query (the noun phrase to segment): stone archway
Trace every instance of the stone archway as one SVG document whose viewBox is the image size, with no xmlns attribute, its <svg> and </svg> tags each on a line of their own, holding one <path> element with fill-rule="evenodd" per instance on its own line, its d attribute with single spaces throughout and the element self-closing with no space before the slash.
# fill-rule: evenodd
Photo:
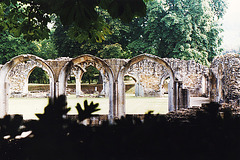
<svg viewBox="0 0 240 160">
<path fill-rule="evenodd" d="M 71 69 L 75 66 L 85 62 L 88 63 L 92 63 L 93 67 L 94 66 L 101 72 L 105 75 L 105 73 L 108 77 L 109 81 L 109 117 L 110 121 L 112 121 L 116 114 L 114 103 L 113 92 L 114 92 L 113 83 L 113 79 L 114 79 L 112 71 L 109 65 L 103 60 L 97 57 L 88 54 L 84 54 L 72 59 L 67 63 L 65 65 L 61 70 L 58 78 L 59 84 L 59 90 L 58 95 L 65 95 L 66 89 L 67 79 L 70 73 L 71 73 Z M 85 64 L 88 65 L 90 64 Z"/>
<path fill-rule="evenodd" d="M 27 66 L 25 72 L 23 76 L 24 80 L 23 90 L 23 94 L 28 94 L 28 85 L 29 77 L 33 71 L 37 68 L 41 68 L 43 71 L 47 72 L 47 73 L 49 77 L 49 84 L 52 84 L 54 81 L 53 76 L 51 76 L 51 74 L 49 70 L 41 65 L 42 64 L 36 63 L 35 62 L 31 64 L 26 64 Z M 50 94 L 52 93 L 51 90 L 52 89 L 50 86 Z M 52 97 L 54 96 L 49 96 Z"/>
<path fill-rule="evenodd" d="M 141 89 L 140 83 L 138 77 L 135 76 L 131 74 L 128 73 L 124 75 L 124 77 L 127 76 L 131 77 L 135 82 L 135 87 L 134 85 L 135 89 L 135 94 L 136 98 L 138 96 L 143 96 L 143 92 L 142 94 L 140 87 Z"/>
<path fill-rule="evenodd" d="M 34 61 L 40 64 L 46 69 L 49 74 L 49 77 L 51 77 L 50 90 L 50 98 L 54 98 L 55 96 L 54 73 L 51 67 L 46 63 L 44 59 L 41 58 L 34 55 L 28 54 L 27 55 L 23 55 L 17 56 L 11 59 L 12 60 L 8 62 L 2 66 L 0 73 L 0 118 L 2 118 L 7 114 L 8 110 L 8 103 L 9 95 L 8 91 L 9 89 L 9 85 L 7 79 L 8 74 L 12 68 L 13 68 L 20 63 L 28 61 Z"/>
<path fill-rule="evenodd" d="M 161 86 L 159 88 L 161 89 L 160 92 L 162 96 L 164 93 L 163 89 L 164 87 L 164 83 L 166 79 L 170 78 L 169 74 L 167 73 L 165 74 L 160 78 L 160 82 L 159 86 Z"/>
<path fill-rule="evenodd" d="M 76 65 L 78 66 L 74 66 L 72 70 L 73 76 L 74 74 L 76 85 L 76 89 L 75 87 L 76 91 L 76 97 L 80 97 L 83 93 L 81 87 L 81 79 L 83 75 L 86 71 L 85 69 L 80 66 Z"/>
<path fill-rule="evenodd" d="M 95 65 L 91 62 L 87 64 L 84 62 L 83 62 L 79 64 L 74 66 L 72 70 L 71 69 L 71 73 L 74 75 L 76 82 L 76 97 L 81 97 L 79 96 L 84 95 L 84 93 L 81 88 L 81 79 L 82 81 L 83 74 L 87 72 L 87 68 L 90 66 L 92 66 L 97 69 L 99 72 L 99 77 L 100 75 L 103 83 L 102 85 L 102 89 L 100 93 L 99 91 L 100 94 L 106 96 L 104 97 L 108 97 L 108 86 L 107 88 L 108 80 L 107 82 L 108 76 L 104 72 L 103 68 L 100 68 L 97 66 L 94 66 Z M 97 67 L 99 68 L 97 68 L 95 67 Z"/>
<path fill-rule="evenodd" d="M 176 101 L 175 103 L 174 92 L 175 92 L 174 81 L 174 74 L 172 69 L 167 62 L 160 58 L 156 56 L 149 54 L 142 54 L 140 55 L 135 57 L 130 60 L 124 65 L 121 68 L 118 74 L 117 80 L 118 82 L 117 86 L 118 90 L 117 95 L 117 113 L 118 117 L 124 116 L 125 114 L 125 98 L 124 81 L 123 79 L 125 74 L 130 67 L 135 64 L 143 60 L 148 59 L 146 60 L 151 60 L 164 66 L 167 70 L 169 74 L 170 78 L 170 80 L 168 92 L 169 97 L 168 100 L 168 109 L 169 111 L 173 111 L 176 110 L 175 105 Z"/>
</svg>

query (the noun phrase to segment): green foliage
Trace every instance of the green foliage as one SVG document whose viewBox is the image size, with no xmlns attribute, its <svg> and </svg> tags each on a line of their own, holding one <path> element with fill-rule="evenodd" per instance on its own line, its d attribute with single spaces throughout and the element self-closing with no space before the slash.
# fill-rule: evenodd
<svg viewBox="0 0 240 160">
<path fill-rule="evenodd" d="M 120 44 L 116 43 L 117 44 L 106 45 L 102 50 L 98 51 L 98 56 L 101 58 L 109 59 L 112 58 L 129 58 L 128 54 L 125 52 L 123 50 Z"/>
<path fill-rule="evenodd" d="M 37 46 L 38 50 L 36 51 L 36 55 L 42 58 L 47 60 L 48 59 L 55 59 L 59 57 L 58 54 L 57 50 L 56 49 L 55 44 L 54 44 L 52 39 L 51 38 L 53 37 L 48 38 L 50 39 L 46 39 L 38 41 L 34 41 L 33 43 Z"/>
<path fill-rule="evenodd" d="M 31 53 L 36 55 L 45 59 L 61 57 L 75 57 L 84 54 L 90 54 L 98 56 L 102 58 L 130 58 L 142 53 L 148 53 L 163 57 L 171 57 L 185 59 L 192 59 L 203 64 L 207 64 L 217 55 L 223 50 L 219 47 L 222 41 L 219 35 L 222 31 L 218 21 L 222 17 L 225 12 L 226 6 L 225 0 L 200 0 L 196 1 L 192 0 L 171 0 L 149 1 L 145 0 L 146 4 L 139 0 L 137 2 L 133 0 L 124 1 L 112 0 L 105 0 L 101 1 L 93 0 L 88 1 L 80 0 L 49 1 L 45 0 L 41 0 L 33 1 L 26 0 L 22 1 L 5 1 L 0 3 L 0 29 L 7 31 L 7 36 L 16 35 L 21 39 L 26 39 L 31 40 L 36 39 L 44 39 L 33 43 L 36 45 L 33 50 L 19 51 L 22 53 L 15 53 L 11 51 L 4 52 L 4 48 L 8 48 L 9 44 L 2 46 L 2 53 L 7 53 L 0 56 L 2 63 L 17 55 L 25 53 Z M 41 30 L 50 20 L 55 23 L 55 27 L 50 35 L 50 39 L 45 39 L 47 37 L 42 35 L 47 31 L 49 36 L 50 30 Z M 25 21 L 30 21 L 27 28 L 23 31 L 19 24 L 24 25 Z M 33 46 L 33 45 L 25 45 L 26 42 L 21 42 L 21 48 Z M 40 28 L 42 33 L 36 33 Z M 140 15 L 143 18 L 135 18 Z M 30 27 L 36 25 L 34 29 Z M 125 22 L 131 22 L 129 25 Z M 102 42 L 102 44 L 93 42 Z M 38 36 L 43 38 L 36 38 Z"/>
<path fill-rule="evenodd" d="M 86 72 L 84 74 L 83 73 L 82 80 L 85 84 L 87 81 L 90 85 L 94 80 L 97 81 L 98 81 L 98 76 L 101 76 L 99 70 L 98 71 L 95 67 L 91 66 L 89 66 L 86 68 Z"/>
<path fill-rule="evenodd" d="M 55 31 L 53 34 L 52 38 L 58 52 L 59 57 L 62 56 L 70 57 L 74 57 L 78 56 L 82 54 L 90 54 L 94 55 L 99 56 L 98 52 L 103 49 L 106 45 L 109 45 L 118 43 L 122 46 L 124 50 L 128 44 L 128 40 L 129 34 L 128 36 L 129 30 L 129 26 L 123 24 L 120 20 L 116 19 L 112 19 L 108 13 L 104 10 L 99 8 L 98 11 L 102 19 L 105 19 L 106 23 L 110 26 L 111 34 L 105 37 L 106 39 L 101 44 L 99 43 L 94 43 L 87 41 L 82 42 L 80 43 L 73 40 L 67 35 L 69 35 L 68 28 L 63 26 L 56 18 L 55 28 L 56 27 Z M 113 58 L 117 58 L 119 56 L 117 56 Z M 103 58 L 108 58 L 106 57 L 100 57 Z"/>
<path fill-rule="evenodd" d="M 47 74 L 43 69 L 36 67 L 30 75 L 29 78 L 29 83 L 34 83 L 45 84 L 49 84 L 49 78 Z"/>
<path fill-rule="evenodd" d="M 54 0 L 51 1 L 47 0 L 28 0 L 14 1 L 16 0 L 8 1 L 6 0 L 0 3 L 0 15 L 1 21 L 0 25 L 1 31 L 8 30 L 12 34 L 19 36 L 23 33 L 24 38 L 28 40 L 32 40 L 41 39 L 47 38 L 50 31 L 47 27 L 47 24 L 51 21 L 50 17 L 53 13 L 60 18 L 61 22 L 64 26 L 68 26 L 69 35 L 80 43 L 84 41 L 93 41 L 100 42 L 105 39 L 105 35 L 110 33 L 108 26 L 105 22 L 99 15 L 97 11 L 98 8 L 102 8 L 108 11 L 110 15 L 114 18 L 119 18 L 125 22 L 130 22 L 134 17 L 139 16 L 145 16 L 146 12 L 146 6 L 143 0 L 106 0 L 102 1 L 94 0 L 64 0 L 60 1 Z"/>
<path fill-rule="evenodd" d="M 212 11 L 213 11 L 215 16 L 218 18 L 223 18 L 224 13 L 225 14 L 227 6 L 227 1 L 219 0 L 211 0 L 210 6 L 211 6 Z"/>
<path fill-rule="evenodd" d="M 3 64 L 7 62 L 13 58 L 14 57 L 23 54 L 36 54 L 37 47 L 32 42 L 28 42 L 25 40 L 24 40 L 22 36 L 17 38 L 16 38 L 11 35 L 7 33 L 2 33 L 0 36 L 0 64 Z"/>
<path fill-rule="evenodd" d="M 134 35 L 127 47 L 132 51 L 134 55 L 141 53 L 149 53 L 157 55 L 161 57 L 172 57 L 184 59 L 193 59 L 198 62 L 205 64 L 207 64 L 211 61 L 213 57 L 219 54 L 221 50 L 219 47 L 221 43 L 221 39 L 219 35 L 222 31 L 215 15 L 220 15 L 224 14 L 225 6 L 224 0 L 216 6 L 215 2 L 202 0 L 197 1 L 191 0 L 177 0 L 175 1 L 169 0 L 157 2 L 156 1 L 147 3 L 147 17 L 136 19 L 131 23 L 131 35 Z M 217 9 L 219 13 L 215 12 Z"/>
<path fill-rule="evenodd" d="M 67 32 L 68 32 L 68 28 L 63 26 L 58 20 L 59 19 L 55 19 L 57 20 L 55 24 L 56 29 L 55 30 L 51 38 L 52 39 L 56 49 L 58 53 L 58 57 L 76 57 L 82 54 L 91 54 L 96 55 L 98 50 L 102 47 L 102 44 L 98 43 L 96 43 L 84 42 L 80 43 L 71 39 L 68 35 Z"/>
<path fill-rule="evenodd" d="M 21 36 L 22 35 L 24 39 L 28 40 L 34 40 L 48 38 L 48 34 L 50 31 L 47 27 L 48 22 L 50 22 L 50 18 L 49 15 L 42 11 L 40 6 L 32 1 L 25 1 L 25 0 L 21 2 L 17 1 L 5 1 L 0 3 L 1 8 L 2 12 L 0 12 L 2 16 L 2 20 L 0 24 L 1 28 L 0 32 L 7 31 L 11 34 L 17 37 Z"/>
</svg>

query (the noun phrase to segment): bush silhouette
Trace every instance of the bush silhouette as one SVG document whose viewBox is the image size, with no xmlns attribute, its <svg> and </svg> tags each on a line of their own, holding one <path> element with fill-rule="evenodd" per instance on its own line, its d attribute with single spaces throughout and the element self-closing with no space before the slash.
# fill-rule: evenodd
<svg viewBox="0 0 240 160">
<path fill-rule="evenodd" d="M 100 159 L 112 159 L 116 160 L 129 159 L 133 160 L 158 159 L 234 159 L 238 158 L 238 151 L 240 148 L 240 119 L 238 115 L 232 113 L 231 108 L 221 108 L 220 104 L 213 103 L 207 104 L 197 111 L 196 116 L 189 116 L 189 118 L 170 118 L 165 115 L 154 115 L 150 112 L 146 113 L 143 120 L 134 116 L 127 116 L 117 120 L 112 124 L 105 122 L 97 126 L 84 125 L 79 122 L 92 116 L 92 113 L 98 110 L 98 104 L 90 103 L 89 105 L 86 100 L 83 107 L 78 103 L 76 107 L 79 113 L 78 119 L 69 119 L 66 115 L 69 110 L 66 106 L 66 101 L 65 96 L 61 96 L 45 108 L 44 114 L 38 114 L 39 120 L 33 120 L 22 124 L 20 116 L 16 116 L 14 121 L 8 116 L 1 120 L 1 155 L 0 159 L 38 160 L 42 159 L 61 160 L 66 160 L 85 159 L 89 160 Z M 13 138 L 21 132 L 22 125 L 24 125 L 26 130 L 33 131 L 28 137 L 20 139 Z M 8 134 L 12 137 L 7 140 L 2 137 Z M 15 128 L 13 129 L 5 129 L 7 128 Z M 223 116 L 219 113 L 223 113 Z M 14 122 L 13 126 L 11 122 Z"/>
</svg>

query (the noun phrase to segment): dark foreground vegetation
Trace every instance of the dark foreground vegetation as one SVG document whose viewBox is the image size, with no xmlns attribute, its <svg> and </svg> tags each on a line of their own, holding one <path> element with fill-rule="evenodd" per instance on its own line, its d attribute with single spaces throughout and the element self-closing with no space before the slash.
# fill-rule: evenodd
<svg viewBox="0 0 240 160">
<path fill-rule="evenodd" d="M 100 126 L 86 126 L 80 123 L 83 120 L 90 117 L 94 111 L 98 110 L 98 104 L 88 104 L 85 100 L 83 109 L 79 104 L 76 105 L 79 114 L 76 120 L 66 118 L 66 113 L 70 110 L 66 108 L 65 97 L 60 97 L 55 104 L 49 104 L 45 109 L 45 114 L 38 114 L 39 120 L 35 120 L 24 122 L 21 116 L 17 115 L 13 116 L 7 116 L 0 120 L 0 160 L 70 160 L 81 159 L 86 160 L 98 159 L 124 160 L 128 159 L 135 160 L 162 159 L 192 159 L 196 160 L 211 159 L 237 159 L 239 155 L 240 143 L 240 116 L 233 114 L 230 108 L 221 109 L 220 105 L 213 103 L 208 104 L 201 108 L 196 113 L 184 118 L 177 118 L 173 116 L 159 115 L 146 114 L 143 120 L 133 117 L 126 117 L 115 121 L 115 124 L 111 125 L 107 122 L 103 122 Z M 15 137 L 24 131 L 33 131 L 27 137 L 19 139 Z"/>
</svg>

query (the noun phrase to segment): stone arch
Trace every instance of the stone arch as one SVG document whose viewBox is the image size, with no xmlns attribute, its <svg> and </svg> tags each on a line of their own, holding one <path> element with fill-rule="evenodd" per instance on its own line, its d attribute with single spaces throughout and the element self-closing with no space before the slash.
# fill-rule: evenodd
<svg viewBox="0 0 240 160">
<path fill-rule="evenodd" d="M 169 74 L 170 78 L 169 89 L 169 94 L 168 92 L 169 97 L 168 102 L 168 109 L 169 111 L 173 111 L 177 109 L 175 107 L 174 94 L 175 90 L 174 83 L 174 74 L 172 69 L 167 62 L 160 58 L 156 56 L 149 54 L 141 54 L 129 60 L 120 70 L 118 74 L 118 89 L 119 89 L 117 98 L 118 102 L 117 112 L 119 117 L 125 115 L 125 98 L 124 83 L 123 78 L 128 69 L 134 64 L 139 62 L 145 59 L 151 60 L 164 66 L 167 70 Z M 123 90 L 120 90 L 121 89 Z"/>
<path fill-rule="evenodd" d="M 71 71 L 73 74 L 75 78 L 76 82 L 76 97 L 78 97 L 84 94 L 82 91 L 81 86 L 81 80 L 84 73 L 87 72 L 86 69 L 87 67 L 91 66 L 96 67 L 92 64 L 90 64 L 83 66 L 82 66 L 78 64 L 79 65 L 74 65 L 73 69 Z M 100 75 L 103 80 L 105 79 L 103 71 L 101 68 L 97 68 L 99 71 Z M 104 94 L 106 96 L 105 86 L 107 88 L 105 84 L 104 86 L 104 82 L 103 84 L 103 88 L 101 92 L 101 94 Z"/>
<path fill-rule="evenodd" d="M 103 87 L 100 93 L 103 95 L 105 95 L 107 98 L 108 94 L 108 85 L 107 87 L 108 83 L 108 74 L 107 76 L 103 68 L 99 65 L 94 65 L 93 63 L 89 63 L 89 64 L 82 65 L 81 67 L 86 71 L 86 68 L 90 67 L 88 66 L 92 66 L 94 67 L 98 70 L 102 80 L 103 84 L 102 83 Z M 84 71 L 83 75 L 85 73 Z"/>
<path fill-rule="evenodd" d="M 115 114 L 116 114 L 115 111 L 113 95 L 113 80 L 114 78 L 113 73 L 109 65 L 103 60 L 102 59 L 89 54 L 84 54 L 74 58 L 67 63 L 65 65 L 61 70 L 58 78 L 59 84 L 59 90 L 58 95 L 64 95 L 66 91 L 66 87 L 68 75 L 69 75 L 73 66 L 79 64 L 83 62 L 91 62 L 95 63 L 97 70 L 98 68 L 101 73 L 100 69 L 105 75 L 105 71 L 109 79 L 109 117 L 110 121 L 112 121 Z"/>
<path fill-rule="evenodd" d="M 11 59 L 11 60 L 2 66 L 0 73 L 0 118 L 4 117 L 7 114 L 8 110 L 8 104 L 9 92 L 8 94 L 9 85 L 7 81 L 7 77 L 10 70 L 20 63 L 23 62 L 30 61 L 28 60 L 34 61 L 39 63 L 48 70 L 49 76 L 50 77 L 54 80 L 51 81 L 50 88 L 50 98 L 54 98 L 55 96 L 54 77 L 54 73 L 51 67 L 46 63 L 44 59 L 41 58 L 34 55 L 28 54 L 24 55 L 17 56 Z"/>
<path fill-rule="evenodd" d="M 124 77 L 127 76 L 131 77 L 135 82 L 135 96 L 137 97 L 138 96 L 142 96 L 143 95 L 143 91 L 142 93 L 138 92 L 142 89 L 138 89 L 141 87 L 140 84 L 138 77 L 137 77 L 134 75 L 127 73 L 124 75 Z"/>
<path fill-rule="evenodd" d="M 127 74 L 129 73 L 125 74 L 124 76 L 128 76 L 133 78 L 133 80 L 137 83 L 139 80 L 137 77 L 131 74 Z"/>
<path fill-rule="evenodd" d="M 49 84 L 52 84 L 54 81 L 53 77 L 47 68 L 44 67 L 37 64 L 35 64 L 29 68 L 28 69 L 25 75 L 24 74 L 25 78 L 24 76 L 25 82 L 23 88 L 23 93 L 26 93 L 27 95 L 28 91 L 28 85 L 29 77 L 31 74 L 37 67 L 42 69 L 42 70 L 46 71 L 49 77 Z M 51 86 L 50 88 L 50 95 L 51 93 Z"/>
<path fill-rule="evenodd" d="M 160 90 L 161 94 L 163 94 L 162 87 L 164 85 L 164 81 L 168 78 L 170 78 L 170 75 L 167 73 L 163 75 L 160 79 L 160 84 L 159 84 L 161 91 Z"/>
<path fill-rule="evenodd" d="M 78 97 L 82 95 L 83 93 L 81 87 L 81 80 L 83 75 L 86 71 L 85 69 L 78 65 L 75 65 L 71 71 L 73 74 L 75 78 L 76 84 L 76 89 L 75 87 L 76 91 L 76 97 Z"/>
</svg>

